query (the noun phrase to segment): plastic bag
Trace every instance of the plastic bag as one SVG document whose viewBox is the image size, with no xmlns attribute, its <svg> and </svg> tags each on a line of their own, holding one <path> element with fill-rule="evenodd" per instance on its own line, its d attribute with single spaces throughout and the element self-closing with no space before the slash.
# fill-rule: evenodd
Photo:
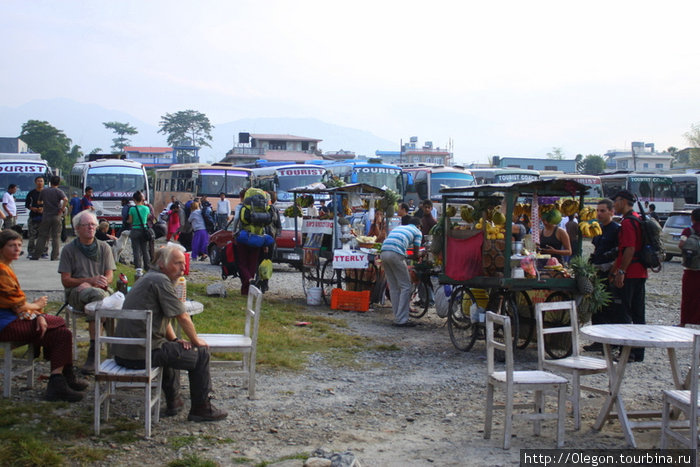
<svg viewBox="0 0 700 467">
<path fill-rule="evenodd" d="M 123 304 L 125 300 L 125 295 L 121 292 L 117 292 L 112 295 L 102 300 L 94 302 L 88 303 L 85 307 L 85 311 L 86 315 L 90 316 L 94 316 L 97 309 L 122 309 Z"/>
<path fill-rule="evenodd" d="M 271 278 L 273 271 L 273 267 L 271 259 L 264 259 L 260 264 L 258 270 L 258 275 L 259 279 L 264 280 L 268 280 Z"/>
</svg>

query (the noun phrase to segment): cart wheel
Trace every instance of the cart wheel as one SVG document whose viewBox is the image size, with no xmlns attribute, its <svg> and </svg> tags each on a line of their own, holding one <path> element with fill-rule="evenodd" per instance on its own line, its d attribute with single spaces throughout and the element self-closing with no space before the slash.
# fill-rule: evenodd
<svg viewBox="0 0 700 467">
<path fill-rule="evenodd" d="M 565 333 L 548 335 L 544 337 L 544 345 L 546 353 L 553 359 L 559 359 L 567 357 L 572 354 L 572 347 L 571 334 Z M 544 328 L 568 326 L 570 323 L 570 316 L 568 311 L 562 310 L 545 311 L 543 324 Z M 567 292 L 555 291 L 547 297 L 546 302 L 554 302 L 571 300 L 571 296 Z"/>
<path fill-rule="evenodd" d="M 332 260 L 327 260 L 323 265 L 321 271 L 320 282 L 322 289 L 322 295 L 324 302 L 329 306 L 331 302 L 331 294 L 333 288 L 342 288 L 342 284 L 338 279 L 335 268 L 334 270 Z"/>
<path fill-rule="evenodd" d="M 417 319 L 423 317 L 428 311 L 430 307 L 430 299 L 427 286 L 425 282 L 422 280 L 415 284 L 411 296 L 410 304 L 411 304 L 409 313 L 410 317 Z"/>
<path fill-rule="evenodd" d="M 512 344 L 514 348 L 521 348 L 522 342 L 520 339 L 520 322 L 518 314 L 518 309 L 513 298 L 512 294 L 504 294 L 503 300 L 501 305 L 500 314 L 509 317 L 511 322 Z M 503 334 L 502 328 L 498 327 L 495 327 L 495 333 L 502 336 Z M 505 359 L 505 354 L 503 356 Z"/>
<path fill-rule="evenodd" d="M 520 334 L 516 345 L 518 349 L 525 349 L 531 343 L 535 330 L 536 324 L 533 305 L 528 293 L 524 291 L 520 291 L 515 293 L 514 297 L 516 306 L 519 324 L 519 330 Z"/>
<path fill-rule="evenodd" d="M 472 323 L 468 315 L 471 305 L 477 302 L 469 289 L 459 286 L 454 289 L 450 297 L 447 323 L 451 341 L 457 350 L 468 351 L 474 346 L 478 333 L 478 325 Z"/>
<path fill-rule="evenodd" d="M 317 274 L 318 268 L 316 267 L 303 266 L 302 271 L 302 287 L 305 295 L 308 295 L 309 289 L 312 287 L 318 287 L 318 279 Z"/>
</svg>

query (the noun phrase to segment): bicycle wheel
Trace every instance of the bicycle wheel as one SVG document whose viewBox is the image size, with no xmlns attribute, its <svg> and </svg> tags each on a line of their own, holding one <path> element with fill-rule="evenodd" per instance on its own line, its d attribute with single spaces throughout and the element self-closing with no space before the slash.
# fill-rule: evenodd
<svg viewBox="0 0 700 467">
<path fill-rule="evenodd" d="M 559 334 L 552 334 L 544 336 L 544 347 L 547 354 L 554 359 L 559 359 L 567 357 L 572 354 L 572 342 L 570 333 L 561 333 Z M 570 316 L 567 310 L 554 310 L 545 312 L 543 323 L 543 328 L 561 327 L 570 325 Z M 546 302 L 554 302 L 571 300 L 571 296 L 567 292 L 555 291 L 546 298 Z"/>
<path fill-rule="evenodd" d="M 305 295 L 308 295 L 310 287 L 318 287 L 318 270 L 317 266 L 304 266 L 302 269 L 302 287 Z"/>
<path fill-rule="evenodd" d="M 322 288 L 322 296 L 325 304 L 330 305 L 331 301 L 332 288 L 342 288 L 337 276 L 336 271 L 333 267 L 332 260 L 327 260 L 322 266 L 320 280 L 320 285 Z"/>
<path fill-rule="evenodd" d="M 473 346 L 476 340 L 478 331 L 478 325 L 470 320 L 469 311 L 464 311 L 470 309 L 472 304 L 477 302 L 469 289 L 460 286 L 454 289 L 450 297 L 448 315 L 448 329 L 451 341 L 457 349 L 465 352 L 470 350 Z"/>
<path fill-rule="evenodd" d="M 517 345 L 517 349 L 524 349 L 529 345 L 532 340 L 536 326 L 534 311 L 534 307 L 528 293 L 524 291 L 521 291 L 514 294 L 515 305 L 517 310 L 519 325 L 519 337 Z"/>
<path fill-rule="evenodd" d="M 410 317 L 418 319 L 424 316 L 427 312 L 429 308 L 430 297 L 429 297 L 427 285 L 422 279 L 416 284 L 414 284 L 410 302 L 411 304 L 409 313 Z"/>
</svg>

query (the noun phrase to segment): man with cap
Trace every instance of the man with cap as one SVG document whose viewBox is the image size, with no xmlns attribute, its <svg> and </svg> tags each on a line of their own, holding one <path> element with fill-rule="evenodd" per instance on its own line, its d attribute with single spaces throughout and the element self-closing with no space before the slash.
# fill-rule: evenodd
<svg viewBox="0 0 700 467">
<path fill-rule="evenodd" d="M 618 255 L 611 269 L 611 275 L 614 279 L 614 285 L 618 288 L 621 301 L 621 310 L 627 321 L 636 324 L 645 324 L 645 283 L 648 276 L 646 268 L 639 261 L 638 254 L 642 247 L 642 233 L 639 215 L 632 209 L 636 198 L 629 190 L 622 190 L 613 197 L 615 212 L 622 217 L 621 226 L 619 230 Z M 630 357 L 630 361 L 640 362 L 644 360 L 644 348 L 633 348 Z"/>
</svg>

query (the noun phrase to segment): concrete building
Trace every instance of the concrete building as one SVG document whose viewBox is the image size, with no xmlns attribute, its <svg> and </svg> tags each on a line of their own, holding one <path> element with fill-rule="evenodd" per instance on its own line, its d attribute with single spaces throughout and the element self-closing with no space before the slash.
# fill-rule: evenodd
<svg viewBox="0 0 700 467">
<path fill-rule="evenodd" d="M 250 164 L 261 158 L 270 161 L 291 162 L 303 162 L 323 157 L 318 145 L 321 139 L 310 138 L 291 135 L 239 133 L 239 143 L 229 151 L 221 162 L 229 162 L 235 165 Z"/>
<path fill-rule="evenodd" d="M 383 163 L 389 164 L 410 163 L 431 163 L 440 165 L 451 166 L 454 161 L 453 154 L 450 150 L 433 147 L 432 141 L 426 141 L 421 147 L 418 143 L 418 137 L 414 136 L 409 138 L 409 142 L 402 145 L 400 151 L 375 151 L 375 155 L 381 158 Z"/>
<path fill-rule="evenodd" d="M 0 137 L 0 153 L 28 153 L 32 152 L 26 143 L 19 138 L 13 137 Z"/>
<path fill-rule="evenodd" d="M 656 152 L 654 143 L 632 142 L 630 150 L 618 149 L 613 149 L 606 152 L 604 156 L 608 171 L 652 172 L 657 172 L 671 169 L 673 157 L 670 153 L 664 151 L 660 152 Z"/>
<path fill-rule="evenodd" d="M 543 171 L 541 170 L 561 171 L 565 173 L 576 173 L 576 161 L 572 159 L 531 158 L 519 157 L 507 157 L 493 156 L 493 166 L 500 168 L 517 168 Z"/>
<path fill-rule="evenodd" d="M 173 164 L 177 163 L 174 154 L 173 147 L 136 147 L 128 146 L 123 149 L 129 159 L 139 162 L 145 166 L 151 168 L 166 168 Z"/>
</svg>

